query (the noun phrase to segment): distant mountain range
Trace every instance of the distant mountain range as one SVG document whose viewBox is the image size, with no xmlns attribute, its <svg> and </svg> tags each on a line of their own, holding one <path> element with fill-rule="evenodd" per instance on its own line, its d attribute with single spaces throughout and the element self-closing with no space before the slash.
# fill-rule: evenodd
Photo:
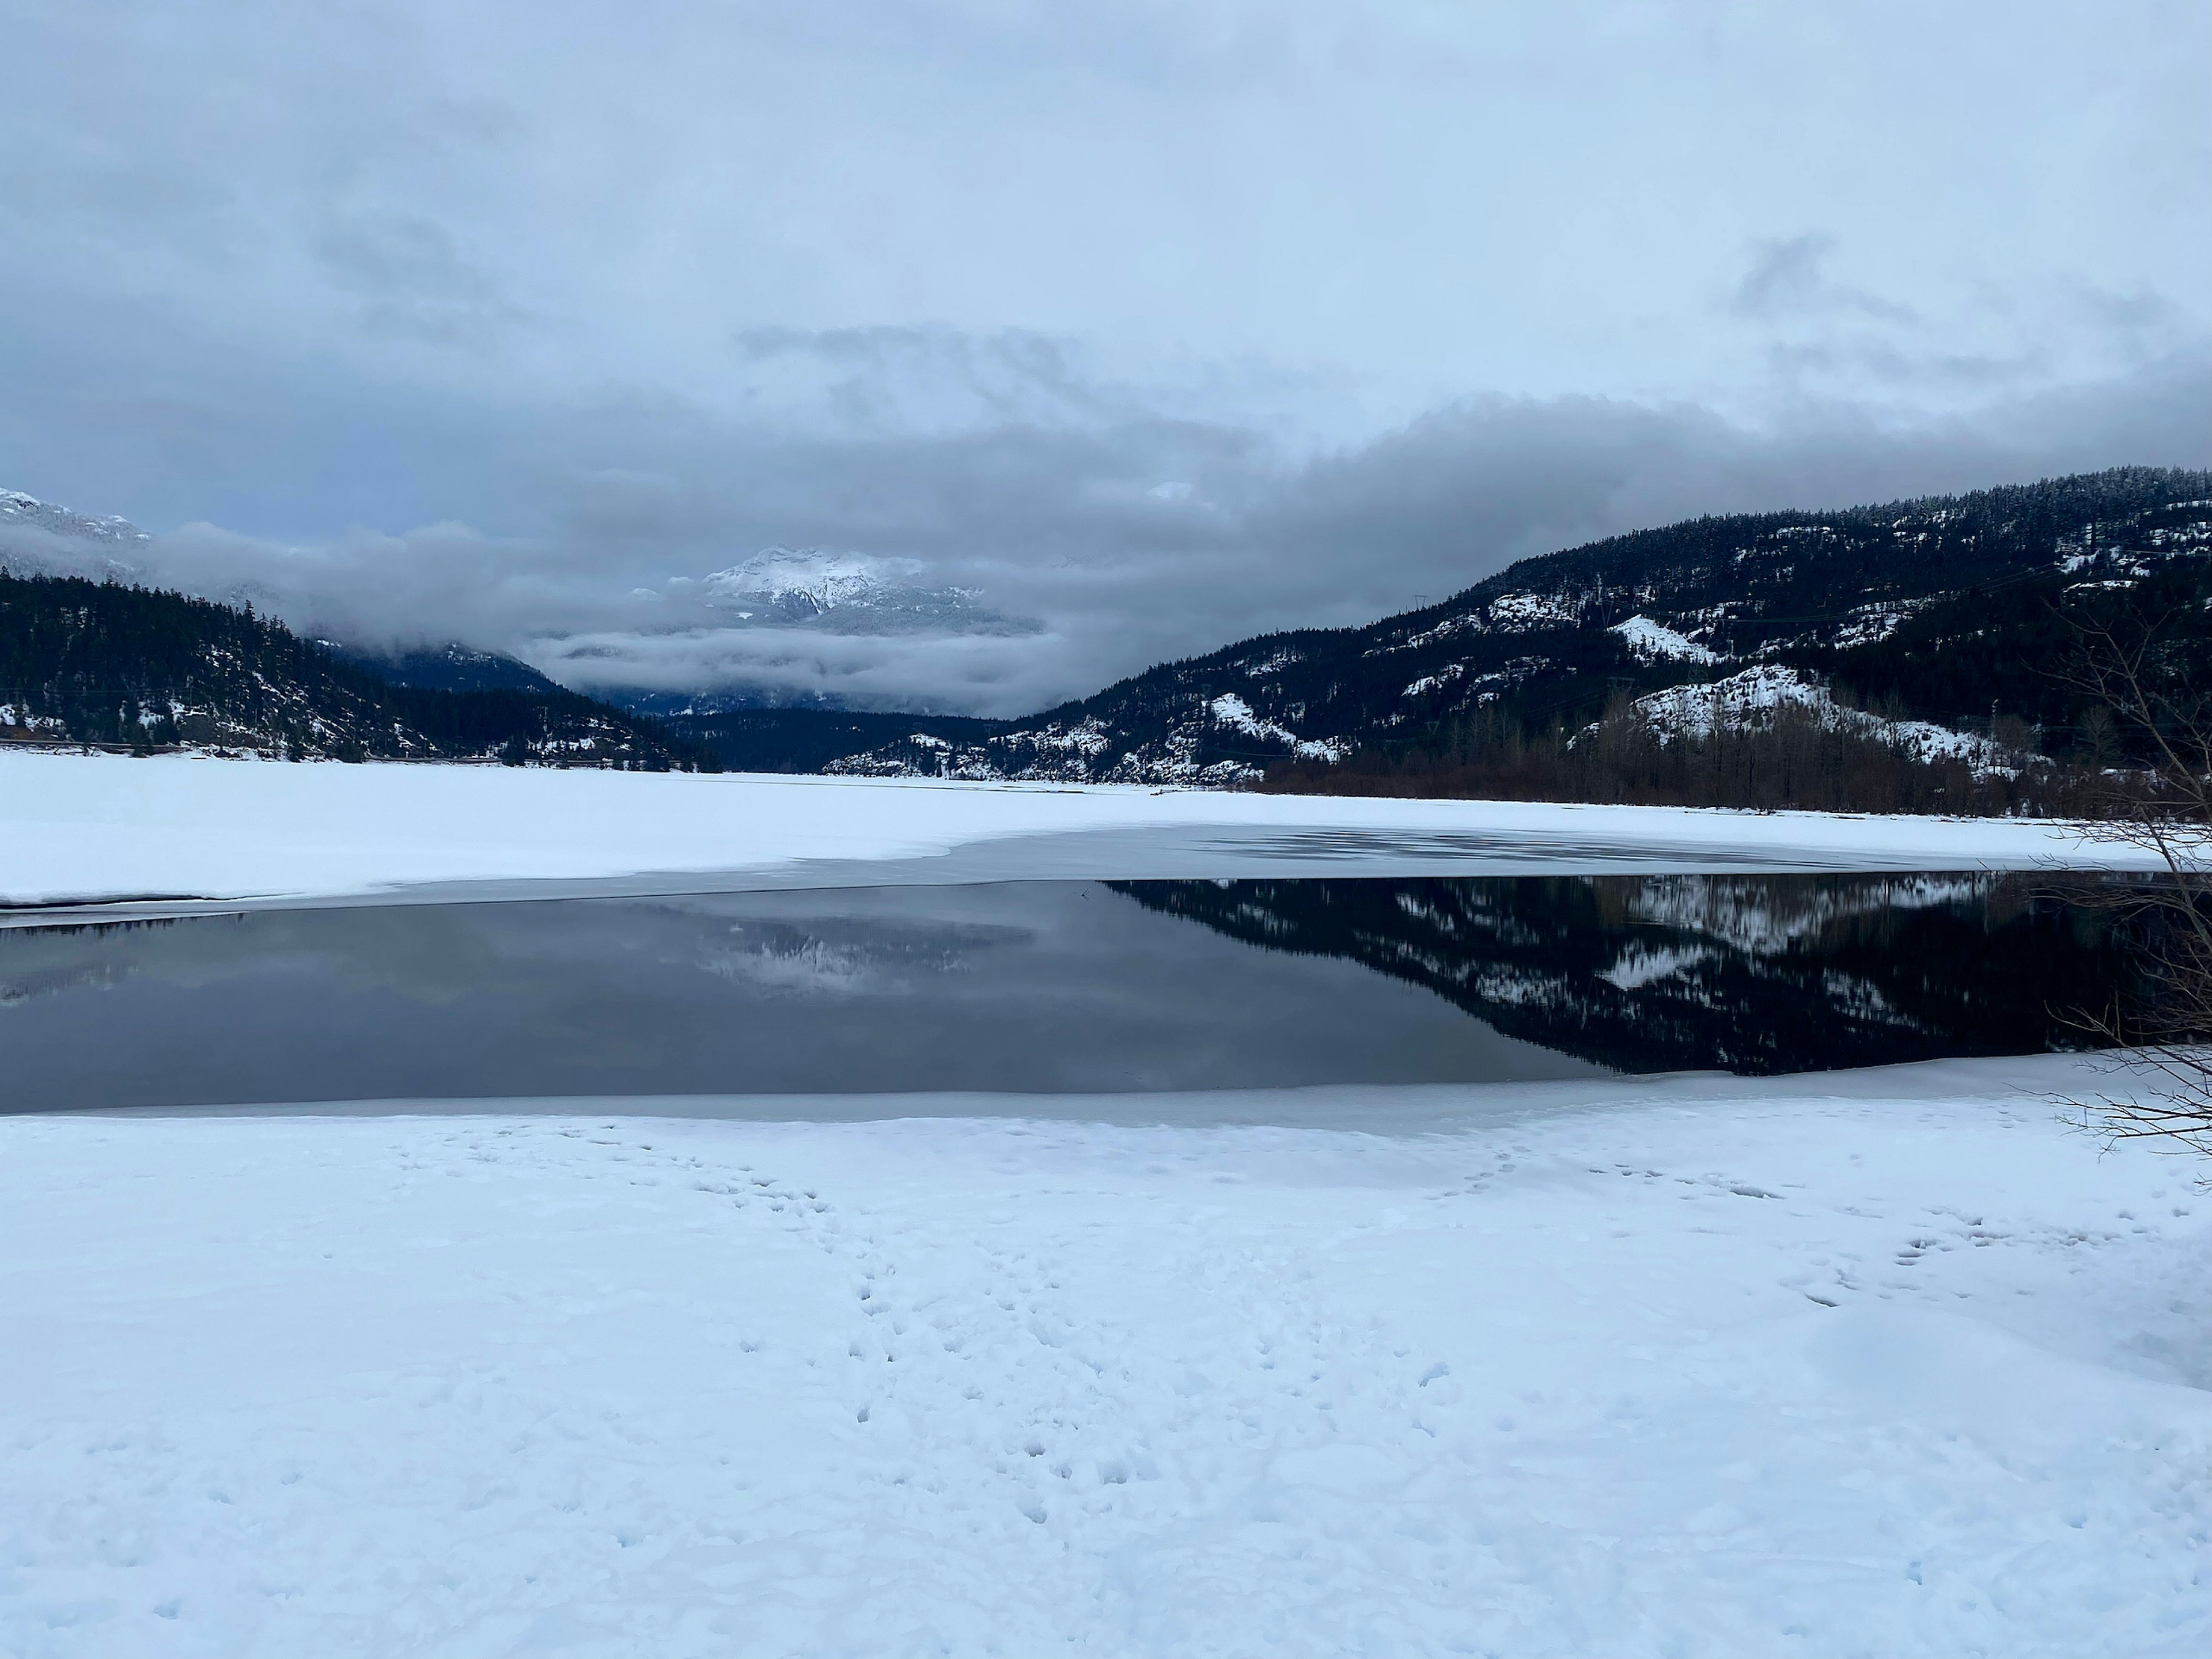
<svg viewBox="0 0 2212 1659">
<path fill-rule="evenodd" d="M 1572 732 L 1625 702 L 1662 732 L 1753 724 L 1787 707 L 1869 726 L 1916 753 L 1993 765 L 1998 716 L 2047 735 L 2072 731 L 2083 712 L 2054 672 L 2069 641 L 2057 606 L 2071 594 L 2166 590 L 2212 662 L 2212 623 L 2189 595 L 2212 599 L 2212 472 L 2126 468 L 1975 493 L 1845 509 L 1704 518 L 1524 560 L 1440 603 L 1361 627 L 1274 633 L 1147 671 L 1085 698 L 1012 721 L 817 708 L 735 708 L 706 695 L 642 691 L 583 700 L 513 657 L 458 644 L 395 654 L 320 642 L 320 663 L 398 691 L 531 699 L 587 720 L 623 720 L 635 755 L 712 752 L 736 769 L 1218 786 L 1246 781 L 1286 760 L 1329 769 L 1358 753 L 1443 739 L 1475 718 Z M 841 632 L 1030 627 L 983 610 L 973 592 L 915 585 L 900 562 L 777 549 L 686 586 L 708 607 L 760 625 L 805 628 L 832 617 Z M 0 491 L 0 520 L 18 574 L 37 572 L 46 540 L 70 551 L 69 567 L 130 580 L 143 533 L 122 520 L 88 518 L 18 494 Z M 550 726 L 538 751 L 561 752 Z"/>
</svg>

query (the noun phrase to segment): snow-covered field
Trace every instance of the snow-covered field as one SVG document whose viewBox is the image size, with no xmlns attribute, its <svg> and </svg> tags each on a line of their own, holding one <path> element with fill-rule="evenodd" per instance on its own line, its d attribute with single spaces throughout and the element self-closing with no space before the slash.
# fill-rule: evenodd
<svg viewBox="0 0 2212 1659">
<path fill-rule="evenodd" d="M 1453 801 L 1397 801 L 1085 787 L 769 776 L 659 775 L 449 766 L 301 764 L 0 753 L 0 904 L 143 897 L 313 897 L 530 883 L 542 892 L 653 877 L 691 886 L 825 885 L 896 880 L 1595 872 L 2144 867 L 2138 849 L 2087 842 L 2065 825 L 2045 823 Z"/>
<path fill-rule="evenodd" d="M 1760 1082 L 1687 1079 L 1457 1090 L 968 1103 L 1000 1116 L 799 1123 L 651 1116 L 652 1103 L 472 1115 L 0 1119 L 0 1652 L 26 1656 L 1113 1655 L 2197 1656 L 2212 1638 L 2206 1553 L 2212 1368 L 2205 1199 L 2182 1164 L 2138 1152 L 2104 1157 L 2034 1091 L 2081 1085 L 2078 1062 L 2048 1058 Z M 747 1103 L 752 1115 L 912 1109 L 857 1102 Z"/>
</svg>

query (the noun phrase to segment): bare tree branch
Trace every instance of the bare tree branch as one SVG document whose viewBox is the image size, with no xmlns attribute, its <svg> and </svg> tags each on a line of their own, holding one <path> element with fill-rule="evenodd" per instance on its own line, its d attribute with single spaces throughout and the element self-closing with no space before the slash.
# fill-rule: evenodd
<svg viewBox="0 0 2212 1659">
<path fill-rule="evenodd" d="M 2080 649 L 2068 679 L 2138 735 L 2152 760 L 2147 770 L 2118 773 L 2112 811 L 2090 831 L 2092 838 L 2151 850 L 2163 866 L 2162 876 L 2141 888 L 2106 889 L 2097 902 L 2122 912 L 2135 939 L 2142 976 L 2132 1005 L 2118 997 L 2105 1010 L 2076 1014 L 2076 1026 L 2118 1048 L 2120 1062 L 2145 1085 L 2132 1096 L 2067 1102 L 2107 1144 L 2142 1139 L 2166 1150 L 2212 1157 L 2212 708 L 2203 688 L 2203 665 L 2171 660 L 2163 641 L 2172 613 L 2144 617 L 2108 612 L 2074 618 Z"/>
</svg>

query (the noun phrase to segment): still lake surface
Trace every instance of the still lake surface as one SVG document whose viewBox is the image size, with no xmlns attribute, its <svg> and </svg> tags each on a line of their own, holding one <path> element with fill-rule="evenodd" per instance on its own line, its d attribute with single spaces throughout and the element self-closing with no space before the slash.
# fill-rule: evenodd
<svg viewBox="0 0 2212 1659">
<path fill-rule="evenodd" d="M 975 1091 L 1109 1092 L 1355 1083 L 1501 1082 L 1695 1068 L 1766 1073 L 2081 1046 L 2066 1013 L 2104 1001 L 2124 969 L 2101 918 L 1996 876 L 1879 874 L 1015 883 L 300 910 L 0 930 L 0 1107 L 9 1110 L 506 1097 Z"/>
</svg>

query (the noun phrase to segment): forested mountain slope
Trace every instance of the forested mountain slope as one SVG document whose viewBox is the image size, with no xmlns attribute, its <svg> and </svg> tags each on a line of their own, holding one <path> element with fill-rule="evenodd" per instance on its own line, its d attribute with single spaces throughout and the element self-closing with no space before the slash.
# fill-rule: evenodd
<svg viewBox="0 0 2212 1659">
<path fill-rule="evenodd" d="M 556 682 L 509 654 L 475 649 L 456 643 L 435 649 L 376 652 L 349 647 L 337 641 L 323 641 L 340 660 L 351 663 L 392 685 L 447 691 L 510 690 L 544 693 L 562 690 Z"/>
<path fill-rule="evenodd" d="M 1276 634 L 1149 671 L 1099 693 L 967 743 L 921 735 L 833 764 L 843 771 L 1144 781 L 1237 781 L 1288 759 L 1333 765 L 1363 749 L 1448 738 L 1473 719 L 1533 732 L 1586 726 L 1613 700 L 1688 686 L 1720 688 L 1719 706 L 1747 708 L 1842 693 L 1896 718 L 1985 734 L 2006 714 L 2052 728 L 2078 726 L 2082 709 L 2056 677 L 2069 633 L 2053 605 L 2063 594 L 2118 593 L 2155 583 L 2192 592 L 2212 562 L 2212 473 L 2132 467 L 1971 494 L 1822 513 L 1781 513 L 1702 519 L 1522 561 L 1439 604 L 1359 628 Z M 1709 702 L 1680 697 L 1648 707 L 1697 711 Z"/>
<path fill-rule="evenodd" d="M 643 720 L 557 687 L 457 691 L 394 685 L 251 610 L 115 582 L 0 573 L 0 741 L 63 741 L 125 746 L 142 753 L 173 746 L 295 758 L 475 759 L 661 770 L 720 763 Z"/>
</svg>

